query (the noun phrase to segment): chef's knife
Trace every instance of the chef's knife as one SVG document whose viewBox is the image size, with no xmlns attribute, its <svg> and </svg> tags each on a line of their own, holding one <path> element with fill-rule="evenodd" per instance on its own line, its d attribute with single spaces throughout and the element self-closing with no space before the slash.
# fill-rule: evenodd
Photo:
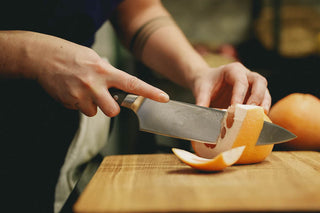
<svg viewBox="0 0 320 213">
<path fill-rule="evenodd" d="M 109 89 L 110 93 L 120 106 L 128 108 L 134 111 L 138 118 L 140 130 L 152 133 L 171 137 L 207 143 L 216 143 L 217 139 L 220 134 L 222 120 L 226 112 L 225 111 L 212 108 L 201 107 L 196 105 L 172 100 L 166 103 L 160 103 L 144 97 L 126 93 L 122 91 L 114 89 Z M 294 139 L 296 136 L 287 130 L 275 124 L 265 121 L 263 127 L 256 145 L 261 145 L 281 143 Z"/>
</svg>

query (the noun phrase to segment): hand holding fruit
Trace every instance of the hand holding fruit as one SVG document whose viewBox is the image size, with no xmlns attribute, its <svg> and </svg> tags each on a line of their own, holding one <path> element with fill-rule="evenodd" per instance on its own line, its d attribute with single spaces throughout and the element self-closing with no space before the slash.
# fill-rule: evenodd
<svg viewBox="0 0 320 213">
<path fill-rule="evenodd" d="M 203 106 L 209 107 L 209 106 L 217 108 L 227 108 L 229 105 L 237 103 L 244 104 L 251 104 L 261 106 L 264 108 L 265 112 L 268 112 L 271 104 L 271 97 L 267 87 L 267 82 L 265 78 L 259 74 L 251 71 L 238 62 L 232 63 L 215 68 L 209 68 L 201 73 L 198 78 L 195 79 L 193 92 L 196 98 L 196 104 Z"/>
</svg>

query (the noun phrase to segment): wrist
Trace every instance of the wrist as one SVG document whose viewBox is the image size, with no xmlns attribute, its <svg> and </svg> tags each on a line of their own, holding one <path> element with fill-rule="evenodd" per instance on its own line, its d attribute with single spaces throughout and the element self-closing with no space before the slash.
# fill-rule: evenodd
<svg viewBox="0 0 320 213">
<path fill-rule="evenodd" d="M 185 69 L 185 74 L 184 74 L 187 87 L 192 91 L 194 91 L 196 86 L 195 86 L 198 79 L 199 79 L 206 74 L 205 73 L 210 69 L 210 67 L 204 60 L 201 56 L 197 55 L 193 56 L 193 59 L 191 64 L 190 61 L 186 61 L 184 71 Z"/>
<path fill-rule="evenodd" d="M 1 75 L 13 78 L 34 78 L 35 74 L 33 72 L 32 66 L 29 66 L 33 63 L 30 60 L 31 52 L 34 51 L 35 46 L 32 44 L 33 36 L 32 32 L 22 31 L 0 31 L 0 44 L 1 48 L 0 59 L 0 71 Z"/>
</svg>

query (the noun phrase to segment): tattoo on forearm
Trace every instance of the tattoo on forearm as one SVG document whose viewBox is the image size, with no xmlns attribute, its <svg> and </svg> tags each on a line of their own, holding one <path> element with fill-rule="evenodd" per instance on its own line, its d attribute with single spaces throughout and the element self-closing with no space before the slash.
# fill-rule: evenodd
<svg viewBox="0 0 320 213">
<path fill-rule="evenodd" d="M 141 59 L 144 47 L 147 41 L 151 35 L 153 33 L 158 29 L 164 26 L 172 25 L 175 23 L 174 22 L 170 17 L 166 16 L 161 16 L 163 17 L 158 17 L 154 18 L 147 22 L 138 29 L 132 38 L 131 42 L 130 43 L 130 51 L 133 52 L 138 59 Z"/>
</svg>

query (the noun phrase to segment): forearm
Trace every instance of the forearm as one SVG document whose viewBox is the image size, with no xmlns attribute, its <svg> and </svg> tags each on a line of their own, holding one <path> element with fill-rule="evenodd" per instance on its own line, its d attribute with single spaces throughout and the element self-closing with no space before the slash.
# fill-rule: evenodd
<svg viewBox="0 0 320 213">
<path fill-rule="evenodd" d="M 117 26 L 119 30 L 119 34 L 124 35 L 122 39 L 127 47 L 131 49 L 134 54 L 145 64 L 152 69 L 160 73 L 179 84 L 192 89 L 194 79 L 200 74 L 201 70 L 208 67 L 206 63 L 192 47 L 170 16 L 166 10 L 162 5 L 160 1 L 152 0 L 143 1 L 145 0 L 132 1 L 128 0 L 122 4 L 118 11 L 117 22 Z M 125 28 L 125 32 L 120 30 Z"/>
<path fill-rule="evenodd" d="M 29 59 L 29 58 L 33 56 L 30 55 L 32 49 L 37 48 L 37 46 L 33 45 L 36 38 L 35 34 L 31 32 L 23 31 L 0 31 L 0 75 L 3 77 L 11 77 L 15 78 L 17 77 L 30 78 L 34 78 L 34 72 L 33 65 Z"/>
<path fill-rule="evenodd" d="M 48 70 L 56 68 L 59 69 L 63 65 L 70 50 L 77 48 L 78 45 L 56 37 L 39 33 L 27 31 L 0 31 L 0 76 L 14 78 L 19 77 L 32 79 L 36 79 L 44 70 Z"/>
<path fill-rule="evenodd" d="M 165 76 L 177 83 L 185 87 L 192 89 L 194 85 L 194 81 L 208 66 L 201 56 L 196 52 L 176 25 L 168 25 L 160 28 L 152 34 L 146 42 L 141 56 L 141 60 L 148 66 L 157 71 L 161 73 Z"/>
</svg>

